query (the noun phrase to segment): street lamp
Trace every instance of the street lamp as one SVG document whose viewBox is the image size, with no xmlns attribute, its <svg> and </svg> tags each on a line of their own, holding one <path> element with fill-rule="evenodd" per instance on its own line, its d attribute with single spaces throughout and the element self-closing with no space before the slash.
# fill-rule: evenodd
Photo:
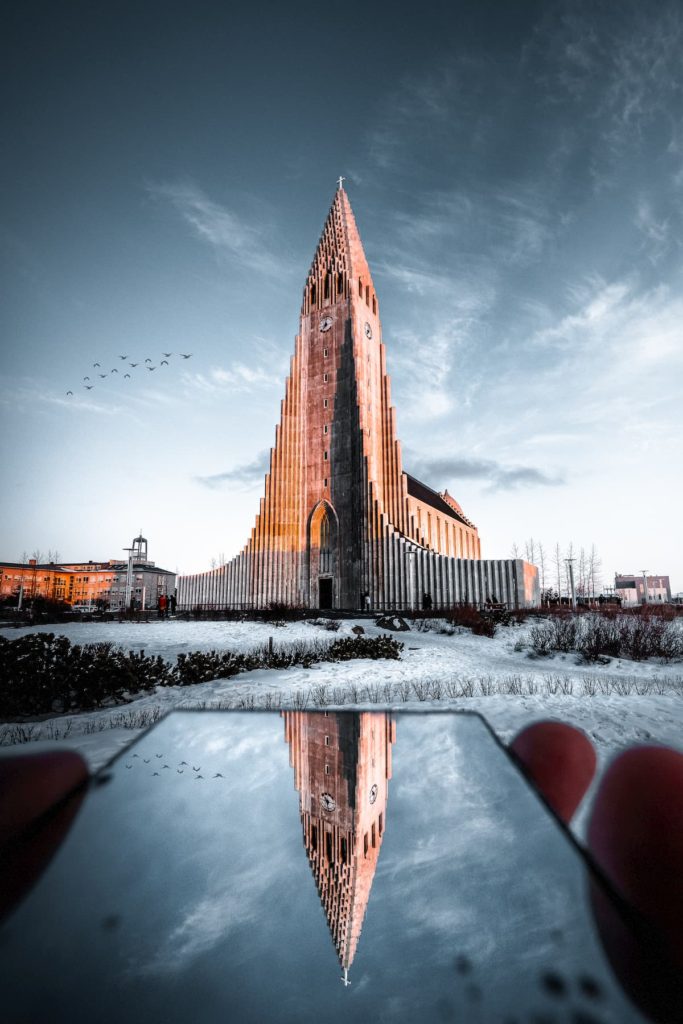
<svg viewBox="0 0 683 1024">
<path fill-rule="evenodd" d="M 649 603 L 647 575 L 648 570 L 640 570 L 643 576 L 644 588 L 644 603 L 647 604 Z"/>
</svg>

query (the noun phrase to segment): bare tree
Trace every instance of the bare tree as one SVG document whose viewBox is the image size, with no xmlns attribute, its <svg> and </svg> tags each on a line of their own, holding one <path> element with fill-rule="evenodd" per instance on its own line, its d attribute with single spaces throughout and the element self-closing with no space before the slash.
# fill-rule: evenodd
<svg viewBox="0 0 683 1024">
<path fill-rule="evenodd" d="M 556 542 L 553 554 L 553 561 L 555 569 L 555 573 L 558 599 L 561 599 L 563 588 L 563 563 L 561 550 L 559 542 Z"/>
<path fill-rule="evenodd" d="M 217 561 L 216 557 L 212 557 L 210 560 L 210 568 L 211 570 L 215 570 L 217 566 Z"/>
<path fill-rule="evenodd" d="M 511 557 L 514 559 L 520 559 L 520 554 L 519 547 L 516 542 L 513 542 L 511 549 Z"/>
<path fill-rule="evenodd" d="M 47 559 L 49 563 L 59 563 L 61 559 L 60 553 L 58 549 L 48 549 L 47 555 Z"/>
<path fill-rule="evenodd" d="M 578 594 L 584 597 L 588 596 L 589 589 L 587 575 L 587 556 L 584 548 L 582 545 L 578 559 L 578 577 L 577 594 Z"/>
<path fill-rule="evenodd" d="M 32 553 L 30 557 L 36 561 L 36 563 L 42 563 L 45 557 L 43 551 L 37 547 Z"/>
<path fill-rule="evenodd" d="M 602 590 L 602 563 L 594 543 L 592 543 L 588 558 L 588 574 L 591 598 L 595 597 L 596 590 Z"/>
<path fill-rule="evenodd" d="M 218 556 L 218 563 L 221 567 L 226 565 L 226 557 L 224 552 L 220 552 Z"/>
<path fill-rule="evenodd" d="M 536 547 L 535 542 L 533 538 L 529 538 L 525 543 L 525 555 L 526 561 L 532 564 L 535 564 L 536 554 Z"/>
<path fill-rule="evenodd" d="M 538 541 L 537 550 L 537 562 L 539 570 L 541 594 L 545 593 L 546 587 L 546 554 L 542 543 Z"/>
</svg>

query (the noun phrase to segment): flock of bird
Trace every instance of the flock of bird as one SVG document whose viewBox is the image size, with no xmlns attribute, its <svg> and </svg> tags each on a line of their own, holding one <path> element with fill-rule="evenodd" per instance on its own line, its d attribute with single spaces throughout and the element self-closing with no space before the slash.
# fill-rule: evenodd
<svg viewBox="0 0 683 1024">
<path fill-rule="evenodd" d="M 145 358 L 144 362 L 128 362 L 129 356 L 125 354 L 119 356 L 120 361 L 121 360 L 134 370 L 139 367 L 143 367 L 151 373 L 162 366 L 170 366 L 169 361 L 175 353 L 169 352 L 160 353 L 163 357 L 157 365 L 150 365 L 154 362 L 150 357 Z M 114 375 L 122 376 L 123 379 L 131 379 L 131 375 L 128 371 L 120 375 L 118 368 L 115 367 L 106 373 L 98 372 L 96 376 L 103 380 L 108 377 Z M 96 385 L 91 382 L 91 377 L 87 375 L 83 377 L 82 386 L 85 390 L 92 390 Z M 193 353 L 177 353 L 184 360 L 190 359 Z M 102 367 L 99 362 L 94 362 L 91 367 L 95 370 L 101 371 Z M 66 396 L 74 396 L 73 390 L 67 390 Z"/>
<path fill-rule="evenodd" d="M 200 774 L 201 770 L 201 766 L 191 766 L 185 761 L 181 761 L 176 769 L 177 774 L 183 774 L 186 768 L 191 768 L 195 779 L 204 779 L 204 776 Z M 166 769 L 170 771 L 170 766 L 165 763 L 158 767 L 162 770 Z M 151 758 L 141 758 L 145 765 L 152 763 Z M 220 772 L 216 772 L 212 778 L 225 778 Z M 126 762 L 125 767 L 132 770 L 134 764 Z M 163 759 L 164 754 L 154 754 L 157 760 Z M 152 771 L 152 777 L 161 775 L 159 771 Z M 140 758 L 139 754 L 134 753 L 131 758 Z"/>
</svg>

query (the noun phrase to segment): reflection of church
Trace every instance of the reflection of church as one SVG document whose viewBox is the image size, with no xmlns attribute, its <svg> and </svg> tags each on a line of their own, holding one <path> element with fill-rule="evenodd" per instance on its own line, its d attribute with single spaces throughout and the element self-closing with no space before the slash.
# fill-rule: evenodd
<svg viewBox="0 0 683 1024">
<path fill-rule="evenodd" d="M 395 724 L 387 713 L 321 713 L 285 712 L 285 737 L 290 746 L 290 761 L 294 769 L 296 787 L 299 792 L 304 844 L 344 975 L 343 979 L 348 985 L 348 971 L 353 961 L 360 935 L 386 824 L 386 808 L 391 767 L 391 745 L 395 740 Z"/>
</svg>

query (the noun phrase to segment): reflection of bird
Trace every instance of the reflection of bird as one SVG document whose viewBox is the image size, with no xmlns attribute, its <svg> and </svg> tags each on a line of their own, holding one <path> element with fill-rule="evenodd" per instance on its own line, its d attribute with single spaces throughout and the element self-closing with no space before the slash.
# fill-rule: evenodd
<svg viewBox="0 0 683 1024">
<path fill-rule="evenodd" d="M 187 762 L 183 761 L 179 763 L 182 766 L 187 766 Z"/>
<path fill-rule="evenodd" d="M 88 381 L 90 380 L 89 376 L 85 376 L 83 379 L 84 381 Z"/>
<path fill-rule="evenodd" d="M 93 363 L 93 367 L 96 368 L 101 366 L 102 365 L 98 362 L 94 362 L 96 363 Z"/>
<path fill-rule="evenodd" d="M 130 366 L 134 368 L 135 368 L 140 364 L 138 363 L 129 363 Z"/>
<path fill-rule="evenodd" d="M 159 776 L 159 772 L 153 772 L 153 777 L 155 776 Z"/>
<path fill-rule="evenodd" d="M 212 777 L 215 778 L 223 778 L 223 776 L 221 773 L 217 773 Z"/>
<path fill-rule="evenodd" d="M 69 390 L 69 391 L 66 392 L 67 397 L 68 396 L 72 396 L 73 394 L 73 392 Z"/>
<path fill-rule="evenodd" d="M 181 353 L 179 354 L 183 357 L 181 358 L 187 359 L 191 358 L 192 354 L 185 354 Z"/>
<path fill-rule="evenodd" d="M 139 754 L 135 753 L 133 755 L 134 758 L 139 758 Z"/>
<path fill-rule="evenodd" d="M 169 769 L 169 766 L 166 764 L 165 763 L 162 767 L 162 771 L 164 769 Z"/>
<path fill-rule="evenodd" d="M 145 764 L 149 764 L 151 760 L 152 759 L 143 759 Z"/>
<path fill-rule="evenodd" d="M 164 352 L 162 353 L 166 358 L 170 358 L 171 357 L 173 353 L 169 352 Z"/>
<path fill-rule="evenodd" d="M 131 769 L 133 766 L 130 764 L 126 764 L 126 766 L 125 766 L 127 769 Z"/>
<path fill-rule="evenodd" d="M 192 770 L 196 772 L 198 772 L 201 770 L 201 766 L 198 767 L 192 766 Z"/>
<path fill-rule="evenodd" d="M 94 386 L 90 385 L 84 385 L 85 389 L 90 390 L 92 390 Z"/>
<path fill-rule="evenodd" d="M 146 358 L 145 361 L 145 363 L 150 363 L 152 362 L 151 358 Z"/>
<path fill-rule="evenodd" d="M 161 365 L 169 365 L 168 361 L 165 359 L 163 359 L 160 364 Z"/>
<path fill-rule="evenodd" d="M 126 373 L 125 375 L 124 373 L 124 379 L 130 379 L 131 375 Z"/>
<path fill-rule="evenodd" d="M 106 378 L 107 374 L 99 374 L 99 377 L 102 379 Z"/>
<path fill-rule="evenodd" d="M 178 774 L 183 774 L 183 770 L 181 769 L 176 769 Z"/>
<path fill-rule="evenodd" d="M 114 368 L 109 372 L 118 374 L 118 370 L 115 368 Z"/>
<path fill-rule="evenodd" d="M 119 355 L 119 357 L 120 359 L 125 361 L 128 357 L 127 355 Z"/>
<path fill-rule="evenodd" d="M 163 754 L 155 754 L 155 756 L 157 759 L 161 759 L 163 756 Z"/>
</svg>

